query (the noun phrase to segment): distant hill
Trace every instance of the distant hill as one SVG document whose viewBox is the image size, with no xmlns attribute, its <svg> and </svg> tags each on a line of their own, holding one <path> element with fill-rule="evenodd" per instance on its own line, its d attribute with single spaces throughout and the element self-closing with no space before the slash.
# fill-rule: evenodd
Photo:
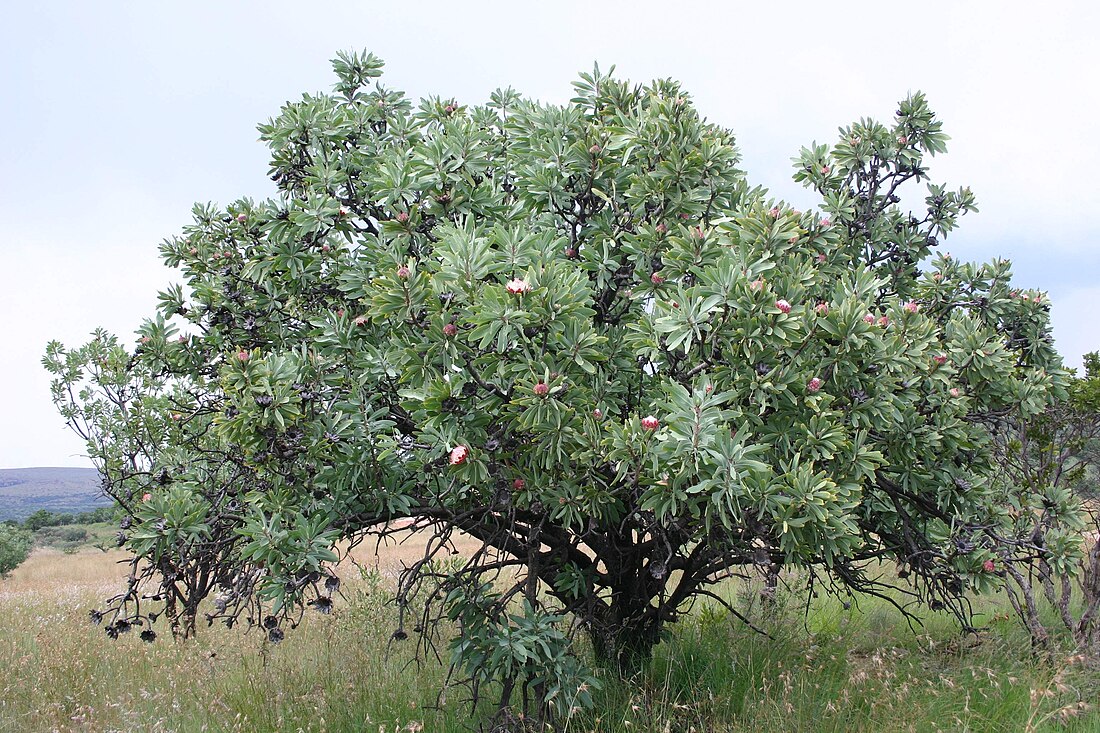
<svg viewBox="0 0 1100 733">
<path fill-rule="evenodd" d="M 0 469 L 0 521 L 11 519 L 21 520 L 39 509 L 44 509 L 58 513 L 75 513 L 89 511 L 112 504 L 110 500 L 101 493 L 99 473 L 93 468 L 25 468 L 21 469 Z"/>
</svg>

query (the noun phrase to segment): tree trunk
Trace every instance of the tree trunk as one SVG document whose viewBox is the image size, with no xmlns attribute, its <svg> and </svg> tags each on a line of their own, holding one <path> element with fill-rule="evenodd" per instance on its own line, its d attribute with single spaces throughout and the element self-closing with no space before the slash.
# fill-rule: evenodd
<svg viewBox="0 0 1100 733">
<path fill-rule="evenodd" d="M 615 672 L 622 679 L 629 679 L 646 669 L 652 656 L 654 647 L 659 643 L 661 627 L 655 617 L 644 612 L 649 608 L 648 604 L 628 603 L 614 600 L 609 607 L 601 607 L 603 612 L 585 619 L 588 633 L 597 665 Z"/>
</svg>

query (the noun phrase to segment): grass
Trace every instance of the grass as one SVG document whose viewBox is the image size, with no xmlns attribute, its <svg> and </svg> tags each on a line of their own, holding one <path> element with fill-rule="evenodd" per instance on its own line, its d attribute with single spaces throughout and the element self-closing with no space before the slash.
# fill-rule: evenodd
<svg viewBox="0 0 1100 733">
<path fill-rule="evenodd" d="M 474 724 L 462 701 L 463 691 L 453 687 L 437 706 L 446 671 L 437 663 L 415 664 L 412 644 L 389 641 L 396 623 L 386 602 L 397 563 L 414 549 L 385 550 L 375 572 L 360 578 L 352 566 L 343 570 L 345 599 L 330 616 L 311 614 L 278 646 L 265 643 L 260 634 L 214 626 L 190 642 L 144 644 L 132 634 L 114 642 L 87 622 L 87 611 L 119 588 L 123 553 L 86 550 L 70 555 L 40 550 L 0 585 L 0 731 L 469 731 Z M 567 721 L 568 731 L 876 731 L 1010 731 L 1033 730 L 1100 731 L 1096 709 L 1079 710 L 1079 703 L 1095 702 L 1100 694 L 1100 674 L 1084 660 L 1062 656 L 1031 657 L 1027 640 L 996 599 L 980 599 L 980 609 L 991 625 L 980 637 L 962 638 L 947 620 L 934 615 L 916 634 L 883 603 L 863 603 L 846 611 L 838 601 L 823 598 L 813 602 L 808 619 L 795 610 L 777 612 L 765 621 L 772 639 L 757 635 L 712 606 L 701 606 L 660 645 L 646 675 L 627 684 L 607 680 L 594 708 Z"/>
</svg>

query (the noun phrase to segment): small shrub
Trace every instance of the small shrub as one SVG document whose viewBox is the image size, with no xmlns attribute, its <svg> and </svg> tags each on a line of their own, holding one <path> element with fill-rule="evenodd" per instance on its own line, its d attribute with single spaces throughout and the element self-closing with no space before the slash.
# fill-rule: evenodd
<svg viewBox="0 0 1100 733">
<path fill-rule="evenodd" d="M 30 533 L 25 530 L 8 525 L 0 525 L 0 577 L 6 576 L 26 559 L 32 546 L 32 538 Z"/>
</svg>

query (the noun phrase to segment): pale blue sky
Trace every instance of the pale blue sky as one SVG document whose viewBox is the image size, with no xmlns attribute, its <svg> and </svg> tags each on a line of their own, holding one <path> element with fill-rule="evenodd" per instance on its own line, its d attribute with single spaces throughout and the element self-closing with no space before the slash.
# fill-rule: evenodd
<svg viewBox="0 0 1100 733">
<path fill-rule="evenodd" d="M 1100 114 L 1100 46 L 1093 37 L 1100 20 L 1096 4 L 1083 2 L 923 2 L 918 5 L 875 2 L 543 2 L 209 2 L 58 2 L 10 4 L 0 28 L 0 222 L 0 390 L 0 467 L 89 465 L 49 403 L 48 380 L 38 363 L 51 337 L 75 345 L 100 325 L 127 336 L 154 307 L 156 292 L 173 277 L 156 259 L 156 244 L 188 222 L 191 203 L 270 195 L 265 153 L 254 127 L 304 91 L 328 90 L 333 80 L 327 61 L 341 48 L 370 49 L 387 61 L 386 83 L 416 97 L 435 93 L 475 104 L 506 84 L 545 101 L 566 101 L 574 75 L 597 61 L 638 82 L 661 76 L 681 79 L 707 117 L 736 131 L 751 179 L 806 208 L 814 199 L 790 182 L 790 159 L 804 143 L 833 140 L 837 126 L 865 115 L 888 119 L 898 100 L 911 90 L 924 90 L 952 138 L 948 154 L 933 161 L 932 178 L 974 188 L 980 207 L 945 247 L 963 259 L 1013 258 L 1020 286 L 1046 289 L 1054 300 L 1055 340 L 1070 364 L 1080 364 L 1080 353 L 1100 347 L 1100 248 L 1093 233 L 1100 213 L 1100 153 L 1095 122 Z"/>
</svg>

